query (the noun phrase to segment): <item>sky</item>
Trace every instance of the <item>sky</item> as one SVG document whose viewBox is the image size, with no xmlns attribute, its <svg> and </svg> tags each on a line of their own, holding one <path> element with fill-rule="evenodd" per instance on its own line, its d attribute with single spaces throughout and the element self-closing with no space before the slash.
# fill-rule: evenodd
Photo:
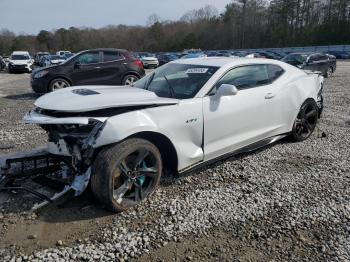
<svg viewBox="0 0 350 262">
<path fill-rule="evenodd" d="M 150 15 L 155 14 L 159 15 L 164 20 L 176 20 L 189 10 L 196 9 L 209 5 L 215 6 L 221 12 L 231 0 L 58 0 L 0 0 L 0 29 L 8 29 L 16 33 L 36 34 L 41 30 L 50 30 L 57 29 L 62 27 L 67 28 L 71 26 L 80 27 L 88 27 L 99 28 L 108 25 L 116 24 L 137 25 L 146 25 L 147 20 Z"/>
</svg>

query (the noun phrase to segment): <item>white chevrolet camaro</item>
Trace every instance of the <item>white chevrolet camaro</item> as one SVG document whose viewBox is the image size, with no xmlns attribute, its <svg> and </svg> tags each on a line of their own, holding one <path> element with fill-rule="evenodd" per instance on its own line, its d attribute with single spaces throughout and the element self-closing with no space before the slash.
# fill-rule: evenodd
<svg viewBox="0 0 350 262">
<path fill-rule="evenodd" d="M 72 188 L 83 191 L 89 181 L 96 198 L 113 211 L 120 211 L 136 205 L 155 191 L 164 170 L 181 173 L 230 155 L 253 150 L 288 136 L 295 141 L 306 140 L 314 130 L 322 109 L 322 95 L 323 77 L 315 73 L 306 72 L 282 62 L 268 59 L 198 58 L 194 59 L 179 60 L 166 64 L 135 83 L 133 87 L 91 86 L 80 86 L 63 89 L 42 96 L 35 103 L 36 108 L 27 113 L 24 119 L 26 123 L 37 124 L 47 131 L 48 137 L 47 151 L 52 155 L 68 159 Z M 85 183 L 82 187 L 78 178 L 83 178 Z"/>
</svg>

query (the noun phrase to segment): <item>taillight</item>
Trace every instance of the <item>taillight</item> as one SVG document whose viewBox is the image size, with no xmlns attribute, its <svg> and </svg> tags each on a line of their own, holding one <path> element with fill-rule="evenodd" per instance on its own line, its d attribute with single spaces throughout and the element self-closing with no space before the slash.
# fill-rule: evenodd
<svg viewBox="0 0 350 262">
<path fill-rule="evenodd" d="M 139 67 L 144 68 L 144 66 L 141 60 L 135 60 L 134 63 L 139 66 Z"/>
</svg>

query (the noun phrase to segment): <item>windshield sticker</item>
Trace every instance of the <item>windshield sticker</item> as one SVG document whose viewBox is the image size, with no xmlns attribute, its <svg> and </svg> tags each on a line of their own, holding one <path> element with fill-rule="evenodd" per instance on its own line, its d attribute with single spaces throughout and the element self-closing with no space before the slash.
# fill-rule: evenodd
<svg viewBox="0 0 350 262">
<path fill-rule="evenodd" d="M 209 68 L 191 68 L 187 70 L 186 73 L 187 74 L 203 74 L 207 73 L 207 72 Z"/>
</svg>

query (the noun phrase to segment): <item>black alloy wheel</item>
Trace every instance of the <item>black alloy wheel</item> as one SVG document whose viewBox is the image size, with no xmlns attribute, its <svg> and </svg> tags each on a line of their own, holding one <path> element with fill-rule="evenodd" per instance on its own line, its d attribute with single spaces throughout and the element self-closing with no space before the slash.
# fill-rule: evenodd
<svg viewBox="0 0 350 262">
<path fill-rule="evenodd" d="M 301 107 L 301 108 L 294 123 L 292 133 L 292 137 L 294 141 L 301 141 L 305 140 L 310 137 L 314 130 L 317 124 L 318 118 L 319 116 L 318 107 L 315 101 L 311 100 L 307 100 Z"/>
</svg>

